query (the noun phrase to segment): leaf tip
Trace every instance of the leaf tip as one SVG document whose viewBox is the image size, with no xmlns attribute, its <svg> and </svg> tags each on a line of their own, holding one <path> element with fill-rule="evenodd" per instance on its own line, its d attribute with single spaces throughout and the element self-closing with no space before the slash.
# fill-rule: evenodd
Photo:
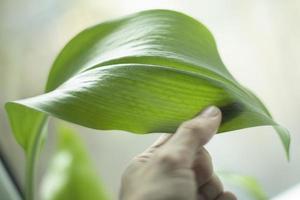
<svg viewBox="0 0 300 200">
<path fill-rule="evenodd" d="M 280 138 L 284 148 L 286 156 L 288 162 L 290 162 L 290 147 L 291 137 L 289 133 L 288 129 L 287 129 L 284 127 L 279 125 L 275 125 L 277 126 L 274 126 L 274 128 L 278 134 Z"/>
</svg>

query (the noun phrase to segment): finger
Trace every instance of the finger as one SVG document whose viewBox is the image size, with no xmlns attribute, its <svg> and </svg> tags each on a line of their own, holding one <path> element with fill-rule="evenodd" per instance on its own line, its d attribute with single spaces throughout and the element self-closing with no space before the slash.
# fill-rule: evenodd
<svg viewBox="0 0 300 200">
<path fill-rule="evenodd" d="M 233 193 L 229 192 L 227 192 L 227 191 L 223 193 L 216 198 L 216 200 L 237 200 L 237 198 Z"/>
<path fill-rule="evenodd" d="M 156 149 L 163 145 L 172 135 L 170 134 L 164 133 L 166 134 L 163 134 L 148 148 L 143 152 L 133 158 L 130 162 L 124 173 L 125 175 L 130 174 L 132 173 L 130 172 L 134 172 L 146 163 L 147 163 L 152 156 Z"/>
<path fill-rule="evenodd" d="M 209 180 L 209 181 L 199 188 L 198 191 L 199 195 L 203 197 L 204 199 L 209 200 L 213 200 L 219 196 L 223 191 L 223 185 L 220 180 L 216 175 L 213 175 Z"/>
<path fill-rule="evenodd" d="M 167 166 L 171 165 L 177 167 L 192 167 L 195 157 L 196 153 L 200 146 L 205 145 L 217 131 L 221 121 L 221 112 L 216 106 L 211 106 L 201 112 L 201 114 L 194 118 L 181 124 L 174 135 L 169 139 L 161 149 L 160 153 L 162 160 L 166 161 Z M 177 166 L 177 164 L 181 165 L 182 166 Z"/>
<path fill-rule="evenodd" d="M 169 134 L 165 133 L 166 134 L 163 134 L 149 147 L 143 152 L 142 153 L 138 155 L 133 158 L 133 161 L 141 162 L 143 163 L 147 161 L 153 154 L 157 148 L 158 148 L 168 141 L 168 139 L 173 135 Z"/>
<path fill-rule="evenodd" d="M 165 133 L 163 134 L 145 151 L 149 150 L 158 148 L 167 142 L 172 135 L 172 134 Z"/>
<path fill-rule="evenodd" d="M 194 163 L 193 168 L 195 175 L 198 188 L 208 182 L 211 177 L 212 177 L 213 173 L 213 167 L 212 160 L 209 154 L 205 148 L 204 147 L 200 147 L 195 159 Z"/>
</svg>

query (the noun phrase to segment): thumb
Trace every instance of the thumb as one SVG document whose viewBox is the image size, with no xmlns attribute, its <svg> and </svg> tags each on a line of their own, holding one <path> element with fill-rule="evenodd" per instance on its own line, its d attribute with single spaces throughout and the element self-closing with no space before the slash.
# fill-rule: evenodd
<svg viewBox="0 0 300 200">
<path fill-rule="evenodd" d="M 174 135 L 163 145 L 160 151 L 160 159 L 165 160 L 166 165 L 171 165 L 177 167 L 192 167 L 194 161 L 199 148 L 207 143 L 217 131 L 221 121 L 221 112 L 218 108 L 214 106 L 210 106 L 204 110 L 196 117 L 181 124 Z"/>
</svg>

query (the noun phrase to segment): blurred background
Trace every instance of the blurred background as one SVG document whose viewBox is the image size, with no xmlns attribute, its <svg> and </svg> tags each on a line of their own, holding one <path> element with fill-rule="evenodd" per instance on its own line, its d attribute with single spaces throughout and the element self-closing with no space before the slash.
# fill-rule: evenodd
<svg viewBox="0 0 300 200">
<path fill-rule="evenodd" d="M 13 139 L 6 115 L 4 111 L 4 103 L 8 101 L 41 94 L 45 85 L 48 72 L 54 59 L 63 46 L 76 34 L 88 26 L 138 11 L 155 8 L 164 8 L 177 10 L 188 14 L 204 23 L 211 31 L 215 37 L 221 57 L 229 70 L 239 81 L 257 94 L 269 108 L 275 119 L 289 129 L 292 135 L 291 154 L 291 161 L 287 162 L 280 142 L 272 127 L 261 127 L 241 130 L 217 136 L 206 146 L 214 159 L 215 169 L 230 171 L 242 174 L 250 175 L 258 179 L 269 196 L 273 197 L 300 182 L 300 127 L 299 123 L 300 103 L 300 54 L 300 0 L 212 0 L 208 1 L 196 0 L 96 0 L 0 0 L 0 138 L 0 146 L 19 182 L 23 183 L 24 158 L 21 149 Z M 157 138 L 157 134 L 141 136 L 128 133 L 109 133 L 80 127 L 74 125 L 80 133 L 86 144 L 101 177 L 109 191 L 116 199 L 119 187 L 120 177 L 127 164 L 133 156 L 141 152 Z M 38 177 L 39 181 L 48 163 L 54 148 L 55 134 L 51 132 L 53 124 L 52 119 L 48 140 L 39 165 Z M 239 198 L 243 196 L 237 191 Z"/>
</svg>

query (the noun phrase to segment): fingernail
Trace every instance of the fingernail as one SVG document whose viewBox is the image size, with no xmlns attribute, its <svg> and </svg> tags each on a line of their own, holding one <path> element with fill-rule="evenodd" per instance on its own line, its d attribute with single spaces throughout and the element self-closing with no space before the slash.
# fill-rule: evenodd
<svg viewBox="0 0 300 200">
<path fill-rule="evenodd" d="M 220 111 L 216 106 L 210 106 L 208 107 L 201 112 L 200 117 L 214 117 L 218 115 Z"/>
</svg>

